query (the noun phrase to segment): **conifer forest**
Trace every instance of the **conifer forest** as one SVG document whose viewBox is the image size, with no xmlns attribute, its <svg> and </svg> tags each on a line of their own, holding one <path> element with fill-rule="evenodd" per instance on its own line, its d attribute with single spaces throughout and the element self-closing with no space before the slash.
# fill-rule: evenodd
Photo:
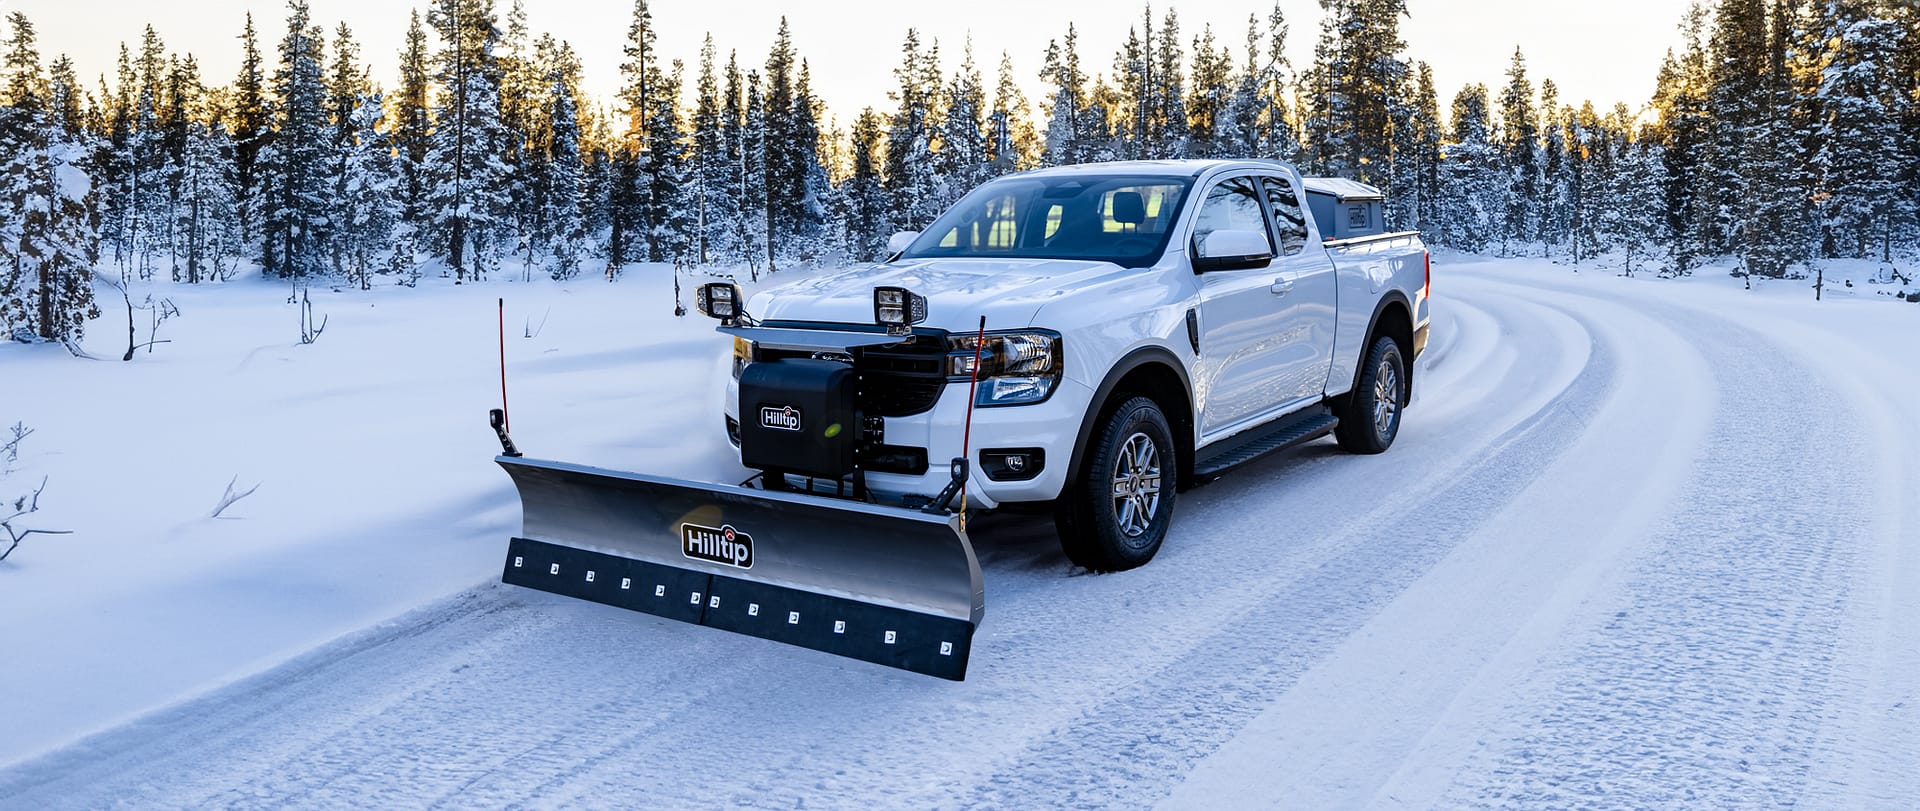
<svg viewBox="0 0 1920 811">
<path fill-rule="evenodd" d="M 1401 39 L 1405 0 L 1322 0 L 1319 21 L 1288 20 L 1278 8 L 1248 16 L 1244 30 L 1191 29 L 1173 7 L 1141 11 L 1124 43 L 1082 41 L 1070 25 L 1046 47 L 1037 77 L 1014 70 L 1012 58 L 906 30 L 893 61 L 894 91 L 863 109 L 828 111 L 811 90 L 806 55 L 782 22 L 770 53 L 742 54 L 707 36 L 696 65 L 661 59 L 657 42 L 701 33 L 656 30 L 647 0 L 637 0 L 627 27 L 617 98 L 584 94 L 580 61 L 569 44 L 529 29 L 520 0 L 438 0 L 392 24 L 407 27 L 396 76 L 373 75 L 351 29 L 318 25 L 307 0 L 289 0 L 283 20 L 231 20 L 243 58 L 237 76 L 205 76 L 193 54 L 173 52 L 151 25 L 107 76 L 86 77 L 18 11 L 6 17 L 0 66 L 0 329 L 23 340 L 74 340 L 101 311 L 100 291 L 138 279 L 202 285 L 246 274 L 364 288 L 447 274 L 458 282 L 507 272 L 615 278 L 641 263 L 727 268 L 744 276 L 881 258 L 889 234 L 919 228 L 983 179 L 1039 166 L 1125 159 L 1252 157 L 1292 160 L 1308 174 L 1353 177 L 1387 192 L 1389 225 L 1458 251 L 1604 262 L 1623 272 L 1687 276 L 1712 261 L 1754 277 L 1794 277 L 1829 259 L 1910 260 L 1920 248 L 1920 6 L 1895 0 L 1723 0 L 1695 5 L 1678 20 L 1683 42 L 1659 65 L 1621 67 L 1658 73 L 1654 96 L 1605 105 L 1564 97 L 1515 50 L 1508 71 L 1441 99 L 1433 72 Z M 1289 64 L 1287 40 L 1315 36 L 1311 64 Z"/>
</svg>

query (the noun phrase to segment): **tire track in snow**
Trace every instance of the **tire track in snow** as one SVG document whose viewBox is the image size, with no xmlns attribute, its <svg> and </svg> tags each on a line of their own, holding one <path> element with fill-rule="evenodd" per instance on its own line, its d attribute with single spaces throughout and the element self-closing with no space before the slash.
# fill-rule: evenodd
<svg viewBox="0 0 1920 811">
<path fill-rule="evenodd" d="M 1698 475 L 1675 499 L 1688 506 L 1669 518 L 1624 590 L 1576 646 L 1546 664 L 1539 679 L 1553 685 L 1535 716 L 1512 719 L 1515 729 L 1467 764 L 1442 805 L 1450 807 L 1672 807 L 1793 806 L 1802 793 L 1822 722 L 1837 710 L 1829 701 L 1848 586 L 1858 576 L 1855 549 L 1863 538 L 1864 482 L 1851 462 L 1865 451 L 1846 429 L 1846 407 L 1808 370 L 1766 350 L 1769 339 L 1726 319 L 1663 305 L 1650 307 L 1688 334 L 1709 360 L 1722 395 L 1722 417 L 1713 428 Z"/>
<path fill-rule="evenodd" d="M 1618 371 L 1612 354 L 1596 345 L 1579 377 L 1549 403 L 1489 445 L 1488 450 L 1447 485 L 1413 502 L 1383 505 L 1364 520 L 1334 539 L 1341 553 L 1299 576 L 1265 584 L 1260 593 L 1245 595 L 1250 607 L 1178 659 L 1041 739 L 1030 743 L 971 795 L 940 804 L 956 806 L 1080 808 L 1141 807 L 1165 795 L 1197 759 L 1213 751 L 1319 659 L 1325 656 L 1499 509 L 1580 436 L 1589 417 L 1614 385 Z"/>
</svg>

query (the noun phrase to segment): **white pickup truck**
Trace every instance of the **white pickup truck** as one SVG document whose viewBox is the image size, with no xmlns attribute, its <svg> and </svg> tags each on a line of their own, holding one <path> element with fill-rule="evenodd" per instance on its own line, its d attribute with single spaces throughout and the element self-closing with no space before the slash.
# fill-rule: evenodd
<svg viewBox="0 0 1920 811">
<path fill-rule="evenodd" d="M 974 190 L 923 231 L 895 235 L 889 261 L 828 273 L 759 292 L 741 308 L 737 288 L 701 289 L 702 310 L 722 318 L 736 345 L 725 413 L 728 436 L 768 489 L 834 493 L 869 503 L 916 507 L 948 500 L 959 483 L 973 508 L 1046 507 L 1053 510 L 1066 556 L 1091 570 L 1120 570 L 1147 563 L 1163 542 L 1180 490 L 1264 454 L 1331 433 L 1351 453 L 1380 453 L 1394 442 L 1429 332 L 1429 255 L 1416 233 L 1383 233 L 1380 194 L 1354 181 L 1308 178 L 1278 161 L 1109 162 L 1006 175 Z"/>
</svg>

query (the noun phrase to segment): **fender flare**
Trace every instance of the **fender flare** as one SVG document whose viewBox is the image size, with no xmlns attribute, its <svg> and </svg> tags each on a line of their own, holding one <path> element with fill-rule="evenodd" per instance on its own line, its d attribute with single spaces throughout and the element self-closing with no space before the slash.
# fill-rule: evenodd
<svg viewBox="0 0 1920 811">
<path fill-rule="evenodd" d="M 1337 396 L 1342 397 L 1349 396 L 1359 386 L 1359 379 L 1364 370 L 1367 354 L 1379 335 L 1382 316 L 1391 305 L 1398 303 L 1407 313 L 1409 333 L 1413 331 L 1413 305 L 1404 293 L 1397 289 L 1387 291 L 1376 304 L 1363 339 L 1359 349 L 1360 354 L 1355 363 L 1353 378 L 1345 393 Z M 1410 345 L 1403 348 L 1403 353 L 1406 357 L 1407 386 L 1411 387 L 1413 375 L 1413 347 Z"/>
<path fill-rule="evenodd" d="M 1082 418 L 1070 458 L 1065 488 L 1073 486 L 1097 420 L 1122 380 L 1133 371 L 1152 364 L 1168 366 L 1179 379 L 1186 393 L 1189 414 L 1167 414 L 1175 424 L 1176 432 L 1185 431 L 1186 437 L 1175 436 L 1176 442 L 1185 441 L 1184 456 L 1191 457 L 1193 444 L 1192 385 L 1188 370 L 1175 353 L 1163 346 L 1149 345 L 1133 349 L 1114 364 L 1097 387 Z M 1191 468 L 1192 458 L 1181 458 L 1180 463 L 1183 471 Z"/>
</svg>

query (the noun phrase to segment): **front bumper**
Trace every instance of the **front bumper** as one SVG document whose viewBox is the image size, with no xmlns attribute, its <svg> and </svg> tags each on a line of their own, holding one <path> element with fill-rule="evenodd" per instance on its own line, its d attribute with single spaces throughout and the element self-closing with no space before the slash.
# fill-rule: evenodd
<svg viewBox="0 0 1920 811">
<path fill-rule="evenodd" d="M 968 494 L 971 505 L 991 509 L 1005 503 L 1053 501 L 1061 492 L 1067 481 L 1077 431 L 1095 392 L 1089 387 L 1072 379 L 1062 379 L 1049 399 L 1037 404 L 973 409 Z M 960 455 L 966 431 L 968 383 L 948 383 L 933 408 L 917 415 L 884 418 L 886 444 L 926 448 L 929 466 L 921 475 L 869 472 L 865 474 L 868 490 L 883 503 L 900 503 L 911 497 L 932 498 L 949 482 L 947 461 Z M 982 450 L 1007 448 L 1039 448 L 1045 451 L 1045 463 L 1038 475 L 1023 481 L 992 481 L 983 471 Z M 727 419 L 740 420 L 738 380 L 728 379 L 724 404 Z M 728 437 L 738 450 L 737 438 Z"/>
</svg>

